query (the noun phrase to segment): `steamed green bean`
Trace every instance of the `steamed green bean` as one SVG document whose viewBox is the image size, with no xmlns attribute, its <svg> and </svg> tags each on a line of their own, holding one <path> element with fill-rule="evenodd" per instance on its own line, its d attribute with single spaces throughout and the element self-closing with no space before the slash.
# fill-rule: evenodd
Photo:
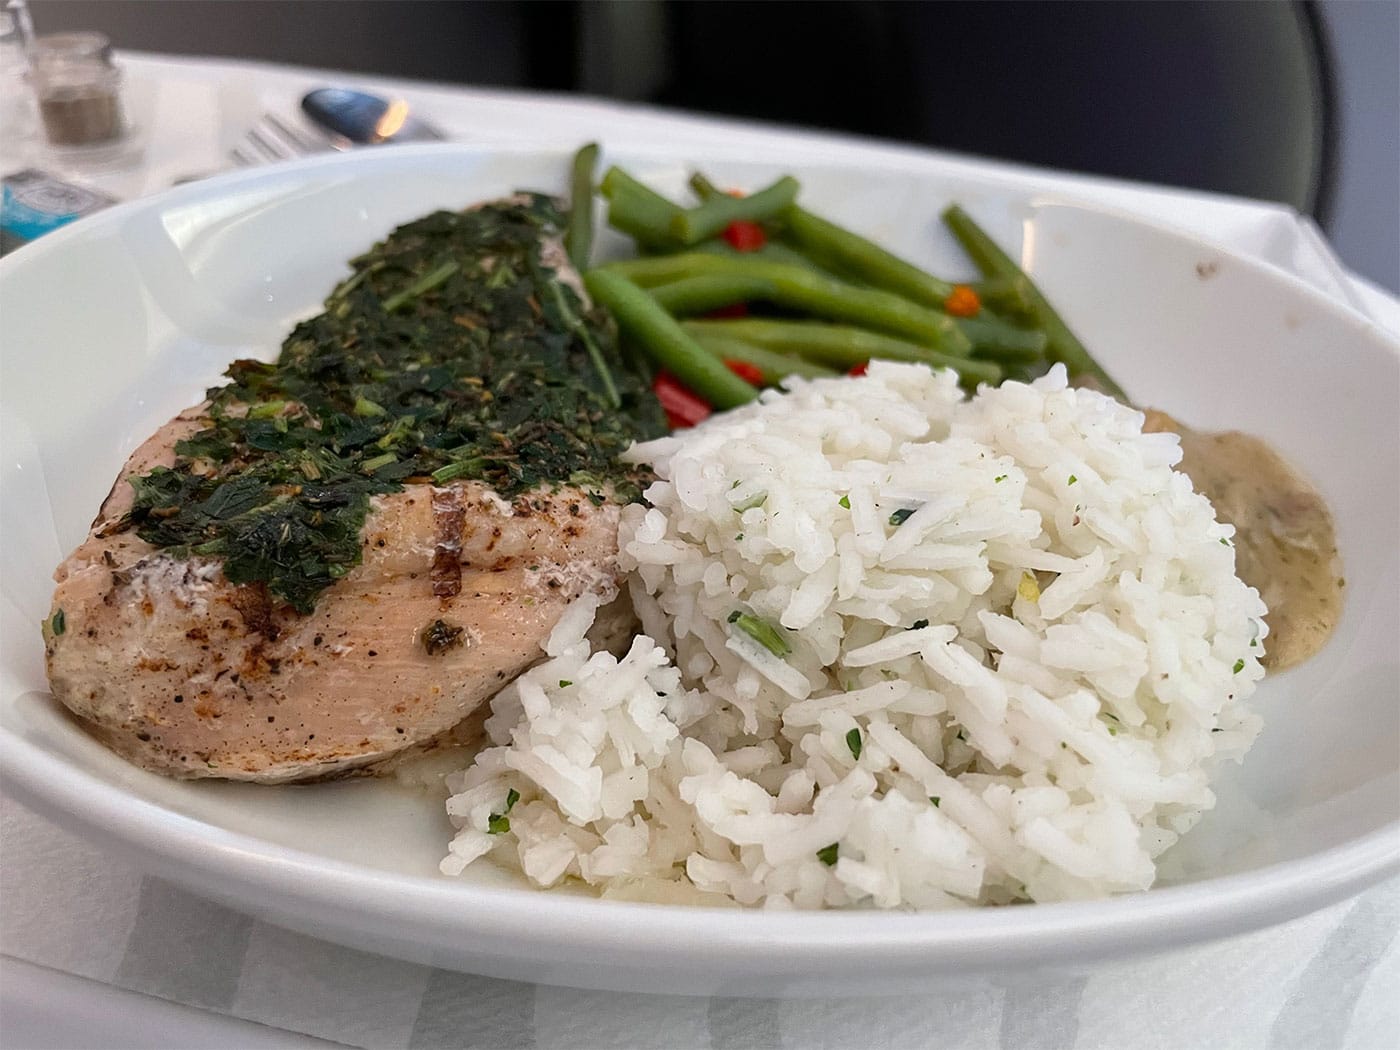
<svg viewBox="0 0 1400 1050">
<path fill-rule="evenodd" d="M 774 290 L 773 304 L 806 311 L 833 320 L 855 324 L 911 339 L 943 353 L 966 357 L 973 343 L 951 318 L 886 291 L 856 287 L 823 276 L 809 269 L 740 255 L 733 257 L 702 253 L 689 253 L 680 255 L 640 259 L 610 264 L 608 268 L 646 286 L 707 274 L 750 277 L 771 282 Z"/>
<path fill-rule="evenodd" d="M 808 361 L 798 355 L 781 353 L 736 339 L 701 332 L 694 333 L 700 346 L 723 361 L 739 361 L 755 366 L 762 375 L 765 383 L 776 384 L 789 375 L 797 375 L 809 378 L 833 377 L 839 374 L 836 370 Z"/>
<path fill-rule="evenodd" d="M 887 359 L 922 363 L 937 367 L 955 369 L 968 383 L 995 382 L 1003 376 L 1000 367 L 992 361 L 973 360 L 939 353 L 926 347 L 861 329 L 812 321 L 783 321 L 764 319 L 694 320 L 683 323 L 684 330 L 703 343 L 716 338 L 733 339 L 779 353 L 794 354 L 844 371 L 873 359 Z"/>
<path fill-rule="evenodd" d="M 729 370 L 722 362 L 706 351 L 645 291 L 619 273 L 606 269 L 594 269 L 585 275 L 585 284 L 592 297 L 611 312 L 623 332 L 640 343 L 654 360 L 673 374 L 682 384 L 717 408 L 726 409 L 751 401 L 758 395 L 756 389 Z"/>
<path fill-rule="evenodd" d="M 784 176 L 766 188 L 751 195 L 736 197 L 725 194 L 716 194 L 707 198 L 697 207 L 683 211 L 672 219 L 670 232 L 687 247 L 721 234 L 732 221 L 762 222 L 772 219 L 789 209 L 795 200 L 800 186 L 792 176 Z"/>
<path fill-rule="evenodd" d="M 1127 397 L 1123 390 L 1092 357 L 1032 281 L 970 216 L 959 205 L 952 205 L 943 212 L 943 219 L 984 275 L 990 278 L 1023 279 L 1033 312 L 1047 336 L 1047 353 L 1051 360 L 1065 364 L 1071 376 L 1090 375 L 1106 393 L 1125 401 Z"/>
<path fill-rule="evenodd" d="M 592 247 L 594 216 L 593 211 L 593 178 L 599 152 L 598 143 L 588 143 L 576 152 L 571 167 L 571 196 L 569 217 L 564 239 L 565 249 L 575 268 L 582 272 L 587 268 Z"/>
<path fill-rule="evenodd" d="M 896 256 L 868 239 L 813 214 L 795 205 L 785 216 L 784 236 L 822 267 L 851 275 L 873 286 L 898 294 L 924 306 L 940 309 L 953 290 L 953 285 Z"/>
<path fill-rule="evenodd" d="M 776 293 L 773 283 L 761 278 L 737 275 L 703 274 L 656 286 L 650 289 L 653 298 L 673 316 L 700 314 L 734 304 L 755 301 L 771 301 Z"/>
</svg>

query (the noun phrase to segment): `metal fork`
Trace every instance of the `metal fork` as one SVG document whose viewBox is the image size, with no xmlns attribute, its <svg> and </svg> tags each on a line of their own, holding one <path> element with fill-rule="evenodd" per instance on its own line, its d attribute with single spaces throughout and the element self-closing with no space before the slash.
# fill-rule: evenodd
<svg viewBox="0 0 1400 1050">
<path fill-rule="evenodd" d="M 294 128 L 276 114 L 267 112 L 246 133 L 242 140 L 228 151 L 231 158 L 238 166 L 253 166 L 341 148 L 332 139 L 318 136 L 313 132 Z"/>
</svg>

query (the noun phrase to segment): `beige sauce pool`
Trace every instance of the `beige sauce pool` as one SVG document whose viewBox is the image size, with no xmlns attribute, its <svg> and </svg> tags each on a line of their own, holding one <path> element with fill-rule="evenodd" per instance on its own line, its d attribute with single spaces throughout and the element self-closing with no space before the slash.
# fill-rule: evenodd
<svg viewBox="0 0 1400 1050">
<path fill-rule="evenodd" d="M 1243 581 L 1257 589 L 1268 608 L 1269 634 L 1262 663 L 1275 672 L 1297 665 L 1321 650 L 1340 617 L 1343 585 L 1333 520 L 1320 494 L 1262 440 L 1240 432 L 1200 433 L 1155 410 L 1147 410 L 1146 431 L 1171 431 L 1180 435 L 1183 452 L 1180 468 L 1214 505 L 1220 519 L 1235 525 L 1236 570 Z"/>
</svg>

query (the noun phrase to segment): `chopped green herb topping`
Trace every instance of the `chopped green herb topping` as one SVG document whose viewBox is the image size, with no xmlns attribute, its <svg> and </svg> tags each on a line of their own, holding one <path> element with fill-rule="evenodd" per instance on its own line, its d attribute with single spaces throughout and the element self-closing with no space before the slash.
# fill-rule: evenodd
<svg viewBox="0 0 1400 1050">
<path fill-rule="evenodd" d="M 558 236 L 563 220 L 550 198 L 532 195 L 461 212 L 440 211 L 400 228 L 352 264 L 354 273 L 333 292 L 324 313 L 294 328 L 276 364 L 237 360 L 228 370 L 229 384 L 210 391 L 207 427 L 177 443 L 175 464 L 135 477 L 131 521 L 141 539 L 181 555 L 220 557 L 231 583 L 265 583 L 273 596 L 305 614 L 323 591 L 361 561 L 360 533 L 373 497 L 401 491 L 406 483 L 481 480 L 505 498 L 582 476 L 590 501 L 599 506 L 607 484 L 621 501 L 638 498 L 647 476 L 618 463 L 616 455 L 633 442 L 665 433 L 664 414 L 640 376 L 624 364 L 609 317 L 589 308 L 542 257 L 542 240 Z"/>
<path fill-rule="evenodd" d="M 460 270 L 460 264 L 454 260 L 445 262 L 419 278 L 397 293 L 384 300 L 381 308 L 387 313 L 393 312 L 417 298 L 441 285 Z"/>
<path fill-rule="evenodd" d="M 384 467 L 397 462 L 397 454 L 390 452 L 374 457 L 363 462 L 360 466 L 361 473 L 372 474 Z"/>
<path fill-rule="evenodd" d="M 832 843 L 816 851 L 817 858 L 824 864 L 829 867 L 835 865 L 838 859 L 839 847 L 839 843 Z"/>
<path fill-rule="evenodd" d="M 894 527 L 900 526 L 912 516 L 915 512 L 915 508 L 903 508 L 891 513 L 889 520 L 889 524 Z"/>
<path fill-rule="evenodd" d="M 1232 673 L 1237 674 L 1242 671 L 1245 665 L 1245 660 L 1242 657 L 1235 662 Z"/>
<path fill-rule="evenodd" d="M 558 683 L 559 688 L 563 689 L 569 687 L 573 684 L 572 681 L 564 679 L 560 679 Z"/>
<path fill-rule="evenodd" d="M 769 651 L 780 658 L 788 656 L 792 651 L 791 645 L 779 630 L 764 620 L 751 614 L 736 610 L 728 616 L 727 621 L 748 635 Z"/>
<path fill-rule="evenodd" d="M 941 797 L 937 796 L 929 796 L 929 801 L 935 808 L 939 808 L 941 805 Z"/>
<path fill-rule="evenodd" d="M 1007 479 L 1008 475 L 1004 474 L 1000 474 L 994 478 L 994 483 L 1001 483 Z"/>
<path fill-rule="evenodd" d="M 66 630 L 66 618 L 64 610 L 60 608 L 53 613 L 50 621 L 50 625 L 52 633 L 55 637 L 62 636 Z"/>
<path fill-rule="evenodd" d="M 925 628 L 929 626 L 929 620 L 925 619 L 918 619 L 906 630 L 917 630 Z"/>
<path fill-rule="evenodd" d="M 861 734 L 859 728 L 853 728 L 845 735 L 845 741 L 854 758 L 859 761 L 863 748 L 863 744 Z"/>
<path fill-rule="evenodd" d="M 500 814 L 492 813 L 488 817 L 487 833 L 493 835 L 502 834 L 510 831 L 510 822 L 507 815 L 518 801 L 520 797 L 518 792 L 513 788 L 508 790 L 503 810 Z"/>
<path fill-rule="evenodd" d="M 768 493 L 766 491 L 760 490 L 749 497 L 734 505 L 733 509 L 737 512 L 742 513 L 748 510 L 762 507 L 766 501 Z"/>
<path fill-rule="evenodd" d="M 1072 486 L 1077 483 L 1078 479 L 1076 475 L 1070 473 L 1067 484 Z"/>
<path fill-rule="evenodd" d="M 848 495 L 843 495 L 837 504 L 844 509 L 850 509 L 851 505 L 850 500 Z"/>
</svg>

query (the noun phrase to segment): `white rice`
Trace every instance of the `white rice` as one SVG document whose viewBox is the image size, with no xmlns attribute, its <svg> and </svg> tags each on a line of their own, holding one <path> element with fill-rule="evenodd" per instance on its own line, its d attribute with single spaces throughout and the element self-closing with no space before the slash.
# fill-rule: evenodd
<svg viewBox="0 0 1400 1050">
<path fill-rule="evenodd" d="M 631 451 L 660 477 L 622 519 L 622 561 L 644 631 L 623 659 L 588 651 L 592 602 L 579 603 L 548 641 L 548 658 L 497 697 L 487 731 L 492 745 L 450 783 L 449 815 L 459 829 L 442 869 L 452 875 L 484 855 L 544 887 L 578 879 L 607 896 L 786 907 L 931 907 L 1087 898 L 1150 887 L 1159 857 L 1212 806 L 1211 763 L 1246 752 L 1259 725 L 1243 704 L 1260 678 L 1265 606 L 1235 575 L 1231 530 L 1173 466 L 1181 455 L 1173 434 L 1143 434 L 1141 414 L 1095 392 L 1068 388 L 1062 368 L 1033 384 L 1008 383 L 965 399 L 950 373 L 874 362 L 865 378 L 790 382 L 787 391 Z M 766 620 L 792 648 L 777 656 L 729 620 L 738 611 Z"/>
</svg>

